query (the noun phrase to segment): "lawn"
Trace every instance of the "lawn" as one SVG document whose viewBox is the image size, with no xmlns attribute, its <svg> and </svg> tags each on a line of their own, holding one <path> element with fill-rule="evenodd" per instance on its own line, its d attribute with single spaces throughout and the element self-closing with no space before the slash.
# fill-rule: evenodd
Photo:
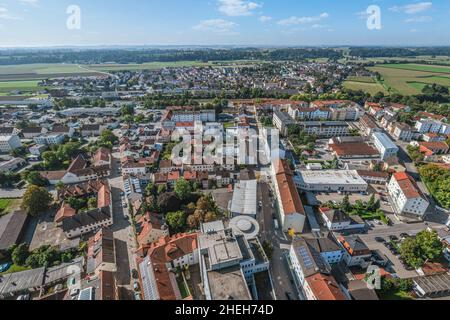
<svg viewBox="0 0 450 320">
<path fill-rule="evenodd" d="M 386 292 L 380 291 L 378 293 L 380 300 L 414 300 L 414 298 L 407 292 L 406 292 L 399 290 L 394 289 Z"/>
<path fill-rule="evenodd" d="M 0 81 L 0 93 L 2 93 L 6 94 L 11 92 L 12 91 L 16 90 L 30 92 L 34 92 L 45 89 L 45 87 L 39 87 L 38 85 L 39 81 L 32 80 L 29 80 L 25 81 Z"/>
<path fill-rule="evenodd" d="M 82 66 L 88 69 L 94 71 L 112 72 L 115 71 L 124 71 L 147 70 L 156 70 L 168 67 L 180 67 L 203 66 L 212 66 L 212 63 L 207 62 L 191 61 L 180 61 L 176 62 L 155 62 L 140 64 L 106 64 L 88 65 Z"/>
<path fill-rule="evenodd" d="M 365 76 L 349 76 L 347 79 L 347 81 L 357 82 L 370 83 L 374 83 L 376 82 L 374 78 L 373 77 Z"/>
<path fill-rule="evenodd" d="M 18 266 L 14 264 L 5 272 L 0 274 L 0 275 L 4 275 L 8 274 L 15 273 L 28 270 L 31 270 L 31 267 L 28 267 Z"/>
<path fill-rule="evenodd" d="M 191 295 L 187 285 L 185 281 L 184 280 L 183 276 L 180 274 L 177 278 L 177 282 L 180 292 L 182 299 L 184 299 L 190 296 Z"/>
<path fill-rule="evenodd" d="M 15 199 L 9 199 L 3 198 L 5 199 L 0 199 L 0 216 L 9 213 L 9 212 L 18 208 L 19 200 Z"/>
<path fill-rule="evenodd" d="M 383 64 L 382 66 L 385 68 L 390 68 L 406 70 L 419 71 L 429 72 L 436 73 L 450 74 L 450 66 L 442 66 L 432 65 L 412 64 Z"/>
</svg>

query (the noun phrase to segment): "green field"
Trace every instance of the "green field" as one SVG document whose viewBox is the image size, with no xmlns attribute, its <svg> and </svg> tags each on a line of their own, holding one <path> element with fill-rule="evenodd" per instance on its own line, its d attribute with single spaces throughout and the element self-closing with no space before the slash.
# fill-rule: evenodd
<svg viewBox="0 0 450 320">
<path fill-rule="evenodd" d="M 411 95 L 420 94 L 423 88 L 427 84 L 431 84 L 435 83 L 441 85 L 450 87 L 450 67 L 411 64 L 395 65 L 389 64 L 387 65 L 380 65 L 368 68 L 369 70 L 380 73 L 383 79 L 383 84 L 393 93 L 399 93 L 405 95 Z"/>
<path fill-rule="evenodd" d="M 34 92 L 45 89 L 43 88 L 45 87 L 39 87 L 38 85 L 39 81 L 31 80 L 28 80 L 24 81 L 0 81 L 0 94 L 5 95 L 6 95 L 12 91 L 17 90 L 21 91 L 22 92 Z"/>
<path fill-rule="evenodd" d="M 378 83 L 372 83 L 353 81 L 345 81 L 344 83 L 344 87 L 348 89 L 355 90 L 361 90 L 370 94 L 373 95 L 377 94 L 379 92 L 388 93 L 382 85 Z"/>
<path fill-rule="evenodd" d="M 373 77 L 363 76 L 349 76 L 347 79 L 347 81 L 357 82 L 370 83 L 374 83 L 376 82 L 374 78 Z"/>
<path fill-rule="evenodd" d="M 18 209 L 19 205 L 19 201 L 16 199 L 0 199 L 0 216 L 8 213 L 14 210 Z"/>
</svg>

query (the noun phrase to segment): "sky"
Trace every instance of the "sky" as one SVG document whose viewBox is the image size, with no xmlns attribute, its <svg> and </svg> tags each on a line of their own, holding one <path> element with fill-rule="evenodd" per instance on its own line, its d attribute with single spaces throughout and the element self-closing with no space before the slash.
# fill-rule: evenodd
<svg viewBox="0 0 450 320">
<path fill-rule="evenodd" d="M 293 0 L 108 0 L 0 0 L 0 47 L 135 45 L 198 45 L 289 46 L 385 45 L 393 46 L 450 45 L 450 1 L 444 0 Z M 370 30 L 366 24 L 369 17 L 367 8 L 374 5 L 380 9 L 379 28 Z"/>
</svg>

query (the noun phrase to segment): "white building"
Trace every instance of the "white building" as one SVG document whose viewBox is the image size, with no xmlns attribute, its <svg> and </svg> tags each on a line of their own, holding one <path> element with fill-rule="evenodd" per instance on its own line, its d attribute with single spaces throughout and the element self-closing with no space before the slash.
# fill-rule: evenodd
<svg viewBox="0 0 450 320">
<path fill-rule="evenodd" d="M 388 190 L 395 212 L 400 215 L 406 214 L 407 215 L 412 215 L 420 217 L 423 217 L 427 210 L 430 204 L 411 177 L 405 173 L 395 173 L 388 185 Z"/>
<path fill-rule="evenodd" d="M 423 133 L 422 134 L 431 132 L 434 133 L 450 134 L 450 129 L 447 124 L 443 130 L 441 130 L 443 123 L 437 120 L 431 119 L 420 119 L 420 120 L 416 122 L 415 127 L 419 133 Z M 448 131 L 448 133 L 444 132 Z"/>
<path fill-rule="evenodd" d="M 204 110 L 200 111 L 173 111 L 172 114 L 171 121 L 176 122 L 193 122 L 197 121 L 206 122 L 215 122 L 216 120 L 216 115 L 214 110 Z"/>
<path fill-rule="evenodd" d="M 92 108 L 76 108 L 66 109 L 58 112 L 61 114 L 68 117 L 73 117 L 85 115 L 90 116 L 116 116 L 120 114 L 121 112 L 121 108 L 113 107 L 96 107 Z"/>
<path fill-rule="evenodd" d="M 8 136 L 0 136 L 0 152 L 6 153 L 10 152 L 15 149 L 22 147 L 22 144 L 20 138 L 16 135 L 12 135 Z"/>
<path fill-rule="evenodd" d="M 320 122 L 311 121 L 307 122 L 303 122 L 299 123 L 300 127 L 309 135 L 315 135 L 319 137 L 329 138 L 334 137 L 345 136 L 349 135 L 349 127 L 348 123 L 341 121 L 334 121 Z"/>
<path fill-rule="evenodd" d="M 8 161 L 0 162 L 0 173 L 7 172 L 11 172 L 17 169 L 26 164 L 26 162 L 24 159 L 20 158 L 14 158 Z"/>
<path fill-rule="evenodd" d="M 378 151 L 380 152 L 381 158 L 383 161 L 390 158 L 394 156 L 397 156 L 399 149 L 392 140 L 390 140 L 388 136 L 386 134 L 378 132 L 373 132 L 372 135 L 374 142 L 374 144 Z"/>
<path fill-rule="evenodd" d="M 256 217 L 257 213 L 257 180 L 245 180 L 235 184 L 233 193 L 233 197 L 231 203 L 230 211 L 233 216 L 244 215 L 249 215 L 252 217 Z"/>
<path fill-rule="evenodd" d="M 34 138 L 35 143 L 39 145 L 56 145 L 61 144 L 63 143 L 65 139 L 65 135 L 63 134 L 43 134 L 45 135 L 41 135 Z"/>
<path fill-rule="evenodd" d="M 37 156 L 41 156 L 43 152 L 45 152 L 47 150 L 47 146 L 46 145 L 42 145 L 38 144 L 30 147 L 29 150 L 31 154 Z"/>
<path fill-rule="evenodd" d="M 368 185 L 366 181 L 360 177 L 356 170 L 327 170 L 323 171 L 300 171 L 296 181 L 297 187 L 304 190 L 314 192 L 364 192 L 368 190 Z"/>
</svg>

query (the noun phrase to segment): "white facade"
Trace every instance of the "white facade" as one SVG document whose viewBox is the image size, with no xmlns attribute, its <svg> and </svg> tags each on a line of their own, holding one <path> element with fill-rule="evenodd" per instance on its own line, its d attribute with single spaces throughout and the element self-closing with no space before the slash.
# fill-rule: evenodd
<svg viewBox="0 0 450 320">
<path fill-rule="evenodd" d="M 386 134 L 378 132 L 374 132 L 372 135 L 374 142 L 374 144 L 377 149 L 380 153 L 382 161 L 398 155 L 397 154 L 399 150 L 399 149 L 389 138 Z"/>
<path fill-rule="evenodd" d="M 356 170 L 325 170 L 323 171 L 300 171 L 298 177 L 297 175 L 296 183 L 299 188 L 307 191 L 318 192 L 363 192 L 367 191 L 368 185 L 359 175 Z"/>
<path fill-rule="evenodd" d="M 435 133 L 440 133 L 442 125 L 443 125 L 442 122 L 436 120 L 430 119 L 422 119 L 418 121 L 417 120 L 415 127 L 417 129 L 419 133 L 426 133 L 430 132 Z"/>
<path fill-rule="evenodd" d="M 206 122 L 215 122 L 216 120 L 215 110 L 209 110 L 208 111 L 190 112 L 173 112 L 172 116 L 171 121 L 176 122 L 193 122 L 197 121 Z"/>
<path fill-rule="evenodd" d="M 37 137 L 34 138 L 35 143 L 39 145 L 56 145 L 61 144 L 63 143 L 65 139 L 65 135 L 63 134 L 50 134 L 46 135 L 41 135 Z"/>
<path fill-rule="evenodd" d="M 20 138 L 16 135 L 11 135 L 9 136 L 0 136 L 0 152 L 6 153 L 18 148 L 20 148 L 22 145 Z"/>
<path fill-rule="evenodd" d="M 324 137 L 329 138 L 334 137 L 345 136 L 349 135 L 349 127 L 346 122 L 336 121 L 330 121 L 326 122 L 303 122 L 299 124 L 305 131 L 309 135 L 316 135 L 320 137 Z"/>
<path fill-rule="evenodd" d="M 425 213 L 430 204 L 426 199 L 422 197 L 420 193 L 416 188 L 410 180 L 396 178 L 400 175 L 394 175 L 388 185 L 388 192 L 392 201 L 396 213 L 401 214 L 410 214 L 422 217 Z"/>
</svg>

